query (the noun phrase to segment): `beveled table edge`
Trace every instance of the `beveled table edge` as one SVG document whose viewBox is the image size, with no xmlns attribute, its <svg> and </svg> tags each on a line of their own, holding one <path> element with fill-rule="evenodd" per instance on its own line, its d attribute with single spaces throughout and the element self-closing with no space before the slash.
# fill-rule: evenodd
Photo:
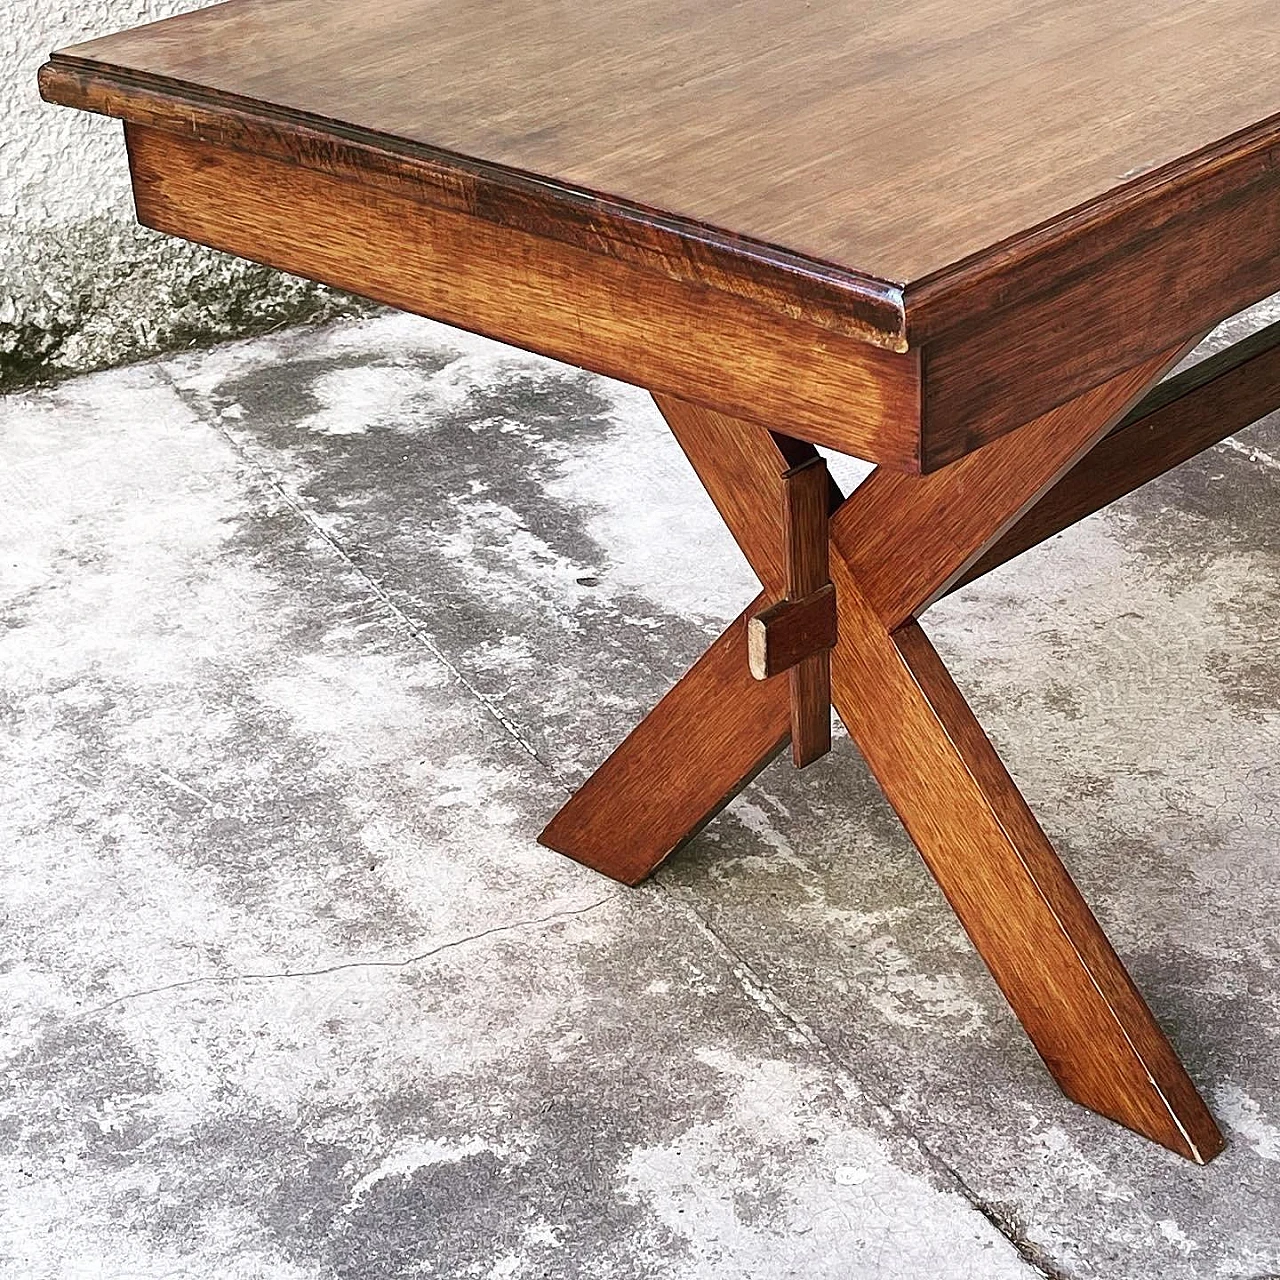
<svg viewBox="0 0 1280 1280">
<path fill-rule="evenodd" d="M 219 141 L 232 141 L 227 128 L 234 119 L 253 132 L 255 146 L 301 136 L 314 148 L 323 137 L 383 155 L 386 165 L 438 176 L 442 199 L 459 180 L 472 183 L 470 211 L 589 248 L 643 256 L 654 269 L 770 303 L 792 316 L 897 351 L 920 346 L 961 322 L 971 309 L 1011 304 L 1033 286 L 1037 267 L 1065 251 L 1092 259 L 1091 246 L 1139 228 L 1149 232 L 1160 220 L 1210 198 L 1223 181 L 1239 185 L 1280 165 L 1280 113 L 1110 188 L 1085 202 L 913 280 L 892 280 L 642 204 L 325 117 L 75 55 L 74 47 L 54 52 L 39 73 L 41 93 L 47 101 L 184 132 L 216 127 Z"/>
<path fill-rule="evenodd" d="M 1110 245 L 1129 237 L 1156 232 L 1173 219 L 1193 212 L 1220 198 L 1225 188 L 1242 189 L 1266 175 L 1280 173 L 1280 116 L 1280 112 L 1163 165 L 1153 167 L 1087 201 L 943 267 L 902 284 L 909 345 L 919 346 L 956 325 L 974 307 L 1000 305 L 1023 293 L 1020 283 L 1050 260 L 1069 253 L 1077 256 L 1077 273 L 1095 265 L 1098 245 Z"/>
<path fill-rule="evenodd" d="M 55 52 L 39 72 L 40 95 L 47 101 L 230 145 L 240 144 L 276 158 L 322 166 L 346 151 L 359 150 L 363 170 L 410 177 L 431 191 L 432 202 L 594 251 L 610 253 L 670 277 L 734 293 L 794 318 L 900 353 L 907 349 L 901 285 L 669 213 L 529 173 L 320 116 Z"/>
</svg>

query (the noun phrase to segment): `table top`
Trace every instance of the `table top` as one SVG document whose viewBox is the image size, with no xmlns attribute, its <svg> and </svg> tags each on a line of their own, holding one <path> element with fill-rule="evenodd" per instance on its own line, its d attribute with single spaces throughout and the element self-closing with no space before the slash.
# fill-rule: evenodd
<svg viewBox="0 0 1280 1280">
<path fill-rule="evenodd" d="M 235 0 L 54 53 L 39 75 L 45 98 L 125 120 L 138 214 L 145 224 L 378 299 L 898 468 L 932 470 L 1196 336 L 1280 286 L 1280 11 L 1271 0 L 647 0 Z"/>
<path fill-rule="evenodd" d="M 899 287 L 917 283 L 1082 209 L 1118 199 L 1135 180 L 1197 163 L 1215 145 L 1280 114 L 1280 6 L 1270 0 L 845 0 L 434 0 L 232 0 L 221 5 L 64 50 L 54 60 L 334 123 L 369 139 L 392 138 L 666 216 L 693 233 L 751 241 Z"/>
</svg>

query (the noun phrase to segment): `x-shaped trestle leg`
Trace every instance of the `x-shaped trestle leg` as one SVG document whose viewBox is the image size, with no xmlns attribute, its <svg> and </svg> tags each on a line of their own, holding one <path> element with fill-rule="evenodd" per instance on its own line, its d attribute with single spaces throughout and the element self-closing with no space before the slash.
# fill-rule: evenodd
<svg viewBox="0 0 1280 1280">
<path fill-rule="evenodd" d="M 843 502 L 833 493 L 828 560 L 837 598 L 838 634 L 830 659 L 832 698 L 845 725 L 1054 1077 L 1069 1097 L 1193 1160 L 1208 1161 L 1223 1145 L 1218 1129 L 1182 1066 L 915 618 L 1075 464 L 1186 350 L 1181 346 L 1137 367 L 939 471 L 921 476 L 878 469 Z M 542 842 L 621 881 L 635 884 L 709 820 L 774 757 L 790 736 L 791 695 L 787 678 L 754 679 L 748 665 L 747 621 L 785 594 L 783 475 L 815 454 L 811 446 L 678 400 L 658 396 L 659 407 L 765 589 L 553 819 Z"/>
</svg>

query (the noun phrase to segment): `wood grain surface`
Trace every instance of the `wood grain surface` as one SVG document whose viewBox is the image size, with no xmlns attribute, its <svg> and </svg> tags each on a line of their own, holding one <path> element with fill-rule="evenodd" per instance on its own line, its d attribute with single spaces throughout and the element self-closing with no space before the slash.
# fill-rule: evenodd
<svg viewBox="0 0 1280 1280">
<path fill-rule="evenodd" d="M 834 589 L 829 582 L 825 586 L 801 600 L 784 600 L 754 616 L 747 627 L 751 672 L 758 679 L 765 679 L 790 670 L 803 660 L 835 645 L 836 615 Z"/>
<path fill-rule="evenodd" d="M 1024 514 L 1008 531 L 969 567 L 949 590 L 966 584 L 1152 480 L 1280 407 L 1280 325 L 1279 321 L 1161 383 Z"/>
<path fill-rule="evenodd" d="M 784 514 L 785 582 L 788 600 L 800 605 L 830 586 L 828 554 L 831 478 L 824 461 L 818 456 L 795 465 L 783 474 Z M 791 740 L 793 764 L 798 768 L 806 767 L 828 752 L 831 746 L 831 696 L 829 652 L 826 646 L 790 666 Z M 828 602 L 834 618 L 834 599 Z"/>
<path fill-rule="evenodd" d="M 889 634 L 859 592 L 843 561 L 832 561 L 840 612 L 840 640 L 831 658 L 836 707 L 876 778 L 1055 1079 L 1069 1097 L 1201 1164 L 1222 1150 L 1223 1140 L 1210 1113 L 984 733 L 917 622 Z"/>
<path fill-rule="evenodd" d="M 473 230 L 436 261 L 436 273 L 500 272 L 512 257 L 555 262 L 527 315 L 553 295 L 562 310 L 593 277 L 623 309 L 644 310 L 650 323 L 719 309 L 756 327 L 757 351 L 771 343 L 776 387 L 768 403 L 709 395 L 702 377 L 652 376 L 642 344 L 631 344 L 635 363 L 591 351 L 610 317 L 587 307 L 578 344 L 538 344 L 462 306 L 414 309 L 766 424 L 784 422 L 796 436 L 908 471 L 935 471 L 1280 288 L 1280 83 L 1272 73 L 1280 10 L 1264 0 L 1167 0 L 1156 13 L 1145 0 L 1007 0 L 784 3 L 780 0 L 658 0 L 640 7 L 538 0 L 475 6 L 460 0 L 231 0 L 226 4 L 57 52 L 40 73 L 45 97 L 179 136 L 185 146 L 248 153 L 320 174 L 311 191 L 338 177 L 391 198 L 399 223 L 467 221 Z M 303 255 L 289 266 L 269 240 L 256 246 L 227 198 L 197 228 L 166 228 L 310 275 L 325 269 Z M 387 262 L 402 248 L 403 234 L 378 243 L 354 227 L 347 256 L 358 267 L 362 247 Z M 854 345 L 910 357 L 893 365 L 858 357 Z M 335 283 L 381 297 L 356 269 Z M 258 172 L 277 204 L 287 176 Z M 252 201 L 255 172 L 240 164 L 241 199 Z M 870 375 L 859 380 L 831 376 L 842 364 Z M 787 381 L 796 412 L 779 412 Z M 724 373 L 737 353 L 720 343 Z M 889 428 L 864 428 L 891 411 Z"/>
<path fill-rule="evenodd" d="M 633 204 L 901 283 L 921 279 L 1280 114 L 1280 9 L 1270 0 L 971 0 L 885 0 L 872 6 L 844 0 L 656 0 L 624 7 L 606 0 L 358 0 L 232 0 L 214 7 L 61 51 L 62 63 L 124 69 L 131 75 L 276 107 L 371 135 L 394 137 Z"/>
<path fill-rule="evenodd" d="M 748 620 L 785 595 L 787 578 L 784 496 L 785 473 L 818 457 L 811 446 L 673 398 L 655 394 L 656 403 L 765 589 L 554 817 L 540 837 L 542 843 L 627 884 L 639 882 L 704 825 L 779 752 L 791 734 L 791 694 L 788 673 L 757 681 L 749 670 Z M 834 507 L 843 497 L 830 480 L 829 501 Z"/>
<path fill-rule="evenodd" d="M 748 669 L 746 630 L 748 618 L 767 602 L 762 594 L 735 621 L 556 814 L 538 838 L 542 844 L 626 884 L 637 884 L 704 826 L 779 753 L 790 734 L 789 687 L 785 676 L 763 681 L 755 680 Z"/>
<path fill-rule="evenodd" d="M 1053 481 L 1078 462 L 1162 376 L 1186 354 L 1188 344 L 1179 344 L 940 470 L 916 477 L 882 467 L 873 472 L 831 521 L 832 541 L 856 577 L 867 603 L 890 631 L 923 611 L 952 587 L 974 561 L 1034 504 Z"/>
<path fill-rule="evenodd" d="M 1211 1159 L 1222 1140 L 1201 1099 L 914 618 L 933 600 L 1015 542 L 1152 470 L 1157 446 L 1176 453 L 1208 438 L 1215 404 L 1238 416 L 1272 396 L 1272 345 L 1215 370 L 1107 433 L 1206 327 L 1280 286 L 1280 14 L 1273 0 L 883 0 L 655 0 L 640 6 L 565 0 L 236 0 L 56 54 L 40 75 L 46 98 L 124 118 L 139 218 L 152 226 L 647 386 L 765 589 L 548 825 L 543 842 L 628 883 L 640 879 L 712 816 L 792 737 L 800 764 L 828 744 L 828 694 L 1046 1063 L 1067 1094 L 1194 1160 Z M 837 610 L 836 647 L 762 681 L 748 669 L 747 619 L 768 605 L 817 590 L 829 556 Z M 812 446 L 823 444 L 882 464 L 843 506 Z"/>
<path fill-rule="evenodd" d="M 132 123 L 127 129 L 138 217 L 144 224 L 423 314 L 656 390 L 681 392 L 743 416 L 783 418 L 818 443 L 911 470 L 919 467 L 918 369 L 916 359 L 768 312 L 740 297 L 684 286 L 620 260 L 419 200 L 412 193 L 341 178 L 322 171 Z"/>
<path fill-rule="evenodd" d="M 830 565 L 839 611 L 838 638 L 831 656 L 832 691 L 840 716 L 1055 1078 L 1069 1096 L 1194 1161 L 1209 1161 L 1222 1147 L 1222 1137 L 1202 1100 L 1003 765 L 917 623 L 910 618 L 937 580 L 948 576 L 952 549 L 946 540 L 921 538 L 911 489 L 935 490 L 940 479 L 921 475 L 881 491 L 863 484 L 832 517 L 849 531 L 888 527 L 880 549 L 916 592 L 886 616 L 862 591 L 866 563 L 845 557 L 853 538 L 831 540 Z M 697 408 L 666 403 L 662 410 L 733 533 L 762 578 L 774 572 L 776 527 L 766 502 L 727 502 L 717 495 L 745 489 L 768 495 L 786 461 L 778 438 Z M 1032 426 L 978 454 L 946 499 L 979 555 L 1017 507 L 1045 493 L 1068 464 L 1069 455 L 1047 450 Z M 1076 443 L 1101 433 L 1180 354 L 1178 350 L 1112 383 L 1106 394 L 1074 408 L 1068 420 Z M 997 454 L 1023 443 L 1017 468 Z M 929 566 L 925 572 L 908 572 L 917 558 Z M 890 625 L 899 612 L 909 620 Z"/>
</svg>

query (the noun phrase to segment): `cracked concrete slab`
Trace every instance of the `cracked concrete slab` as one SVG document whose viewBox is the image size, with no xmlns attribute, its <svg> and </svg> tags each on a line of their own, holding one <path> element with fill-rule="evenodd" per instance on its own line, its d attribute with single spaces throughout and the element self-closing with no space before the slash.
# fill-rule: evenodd
<svg viewBox="0 0 1280 1280">
<path fill-rule="evenodd" d="M 163 367 L 151 364 L 0 401 L 0 759 L 4 939 L 0 962 L 0 1274 L 16 1277 L 487 1277 L 1028 1276 L 1035 1272 L 954 1173 L 933 1158 L 703 925 L 698 907 L 655 887 L 629 892 L 535 845 L 539 822 L 566 794 L 494 675 L 457 660 L 457 635 L 483 635 L 462 591 L 470 491 L 423 490 L 460 514 L 440 534 L 457 540 L 416 584 L 458 627 L 440 634 L 391 581 L 402 548 L 374 546 L 264 471 L 246 382 L 236 437 Z M 410 436 L 354 435 L 342 415 L 308 419 L 302 439 L 345 454 L 356 484 L 359 442 L 390 445 L 376 471 L 447 475 Z M 453 354 L 427 351 L 403 367 L 348 360 L 341 375 L 408 411 L 420 381 L 447 371 Z M 512 397 L 554 429 L 556 404 L 595 406 L 592 388 L 515 370 Z M 481 507 L 474 562 L 497 601 L 502 557 L 484 550 L 504 519 Z M 513 619 L 545 626 L 549 613 L 511 584 Z M 386 325 L 297 338 L 382 342 Z M 371 513 L 379 495 L 348 491 L 340 506 Z M 426 507 L 404 514 L 420 532 Z"/>
<path fill-rule="evenodd" d="M 1056 1092 L 848 741 L 803 774 L 776 763 L 646 888 L 626 892 L 534 845 L 539 825 L 752 595 L 754 581 L 644 394 L 411 317 L 388 316 L 224 347 L 13 398 L 0 410 L 5 823 L 7 932 L 4 1125 L 10 1188 L 0 1251 L 21 1274 L 443 1275 L 1260 1277 L 1280 1272 L 1280 1142 L 1276 739 L 1280 690 L 1270 659 L 1279 569 L 1269 516 L 1276 424 L 1268 421 L 941 604 L 928 627 L 1229 1134 L 1228 1152 L 1199 1170 L 1072 1106 Z"/>
</svg>

